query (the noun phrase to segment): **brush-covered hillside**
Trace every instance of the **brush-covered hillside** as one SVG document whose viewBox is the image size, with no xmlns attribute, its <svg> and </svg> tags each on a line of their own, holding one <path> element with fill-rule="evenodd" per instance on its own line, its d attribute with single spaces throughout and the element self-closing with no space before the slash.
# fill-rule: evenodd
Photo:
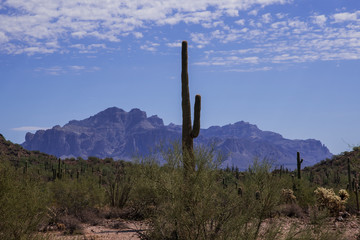
<svg viewBox="0 0 360 240">
<path fill-rule="evenodd" d="M 350 177 L 352 182 L 354 176 L 356 179 L 356 174 L 358 174 L 360 170 L 360 147 L 354 147 L 352 151 L 346 151 L 338 155 L 334 155 L 331 159 L 327 159 L 320 162 L 312 166 L 303 169 L 304 172 L 309 175 L 310 179 L 319 184 L 327 184 L 325 185 L 339 184 L 342 182 L 347 184 L 349 183 L 348 176 L 348 168 L 350 165 Z"/>
<path fill-rule="evenodd" d="M 39 152 L 40 151 L 31 151 L 24 149 L 21 145 L 12 143 L 11 141 L 5 139 L 5 138 L 1 133 L 0 136 L 0 159 L 17 160 L 28 158 L 35 159 L 45 159 L 52 160 L 57 158 L 54 156 Z"/>
</svg>

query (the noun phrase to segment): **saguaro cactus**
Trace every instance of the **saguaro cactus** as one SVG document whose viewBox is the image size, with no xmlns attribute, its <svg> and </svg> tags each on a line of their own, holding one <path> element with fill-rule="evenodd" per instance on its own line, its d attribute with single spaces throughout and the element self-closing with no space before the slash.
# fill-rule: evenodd
<svg viewBox="0 0 360 240">
<path fill-rule="evenodd" d="M 298 179 L 301 179 L 301 165 L 303 161 L 303 159 L 300 159 L 300 152 L 297 152 L 297 173 L 298 173 L 297 175 Z"/>
<path fill-rule="evenodd" d="M 59 179 L 63 178 L 62 177 L 62 171 L 61 164 L 61 160 L 59 157 L 58 162 L 57 177 Z"/>
<path fill-rule="evenodd" d="M 191 120 L 191 112 L 190 99 L 189 88 L 188 65 L 188 60 L 187 41 L 182 41 L 182 70 L 181 74 L 182 88 L 182 120 L 183 118 L 182 127 L 182 140 L 183 160 L 185 172 L 186 175 L 191 172 L 195 171 L 195 164 L 193 148 L 193 139 L 199 135 L 200 127 L 200 120 L 201 100 L 201 96 L 197 94 L 195 98 L 194 115 L 194 122 L 192 127 Z"/>
<path fill-rule="evenodd" d="M 350 158 L 348 158 L 347 161 L 348 179 L 349 189 L 350 191 L 354 188 L 352 188 L 351 177 L 351 169 L 350 162 Z"/>
</svg>

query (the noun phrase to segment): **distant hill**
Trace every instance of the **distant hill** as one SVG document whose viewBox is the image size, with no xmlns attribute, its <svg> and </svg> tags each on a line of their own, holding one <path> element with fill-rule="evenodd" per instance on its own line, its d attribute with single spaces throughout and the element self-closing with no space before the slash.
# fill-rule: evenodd
<svg viewBox="0 0 360 240">
<path fill-rule="evenodd" d="M 349 158 L 350 160 L 351 172 L 354 173 L 352 174 L 360 172 L 360 147 L 354 147 L 352 151 L 347 151 L 342 153 L 338 155 L 335 155 L 331 158 L 326 159 L 312 166 L 307 167 L 302 171 L 309 172 L 319 173 L 334 172 L 338 171 L 341 173 L 347 173 L 348 164 L 347 163 Z"/>
<path fill-rule="evenodd" d="M 78 121 L 74 120 L 62 126 L 56 126 L 51 129 L 38 131 L 34 134 L 26 133 L 26 141 L 21 145 L 28 150 L 37 150 L 60 157 L 84 157 L 93 156 L 101 158 L 110 157 L 117 159 L 130 159 L 135 155 L 145 155 L 159 143 L 167 143 L 181 139 L 181 126 L 172 124 L 165 126 L 162 119 L 157 116 L 147 117 L 146 113 L 138 109 L 132 109 L 130 113 L 118 108 L 112 107 L 86 119 Z M 195 144 L 206 145 L 214 142 L 217 149 L 227 156 L 222 166 L 236 166 L 243 170 L 256 157 L 274 160 L 278 163 L 292 169 L 296 166 L 296 152 L 300 151 L 304 161 L 303 166 L 309 166 L 332 156 L 328 149 L 319 141 L 314 139 L 302 140 L 291 140 L 283 138 L 280 134 L 268 131 L 262 131 L 254 125 L 242 121 L 224 126 L 214 126 L 207 129 L 201 129 L 199 137 L 194 140 Z"/>
<path fill-rule="evenodd" d="M 0 159 L 18 160 L 22 158 L 30 158 L 28 157 L 47 159 L 56 159 L 56 157 L 55 156 L 51 156 L 47 154 L 39 152 L 40 151 L 31 151 L 24 149 L 21 145 L 12 143 L 11 141 L 6 140 L 2 134 L 0 134 Z"/>
</svg>

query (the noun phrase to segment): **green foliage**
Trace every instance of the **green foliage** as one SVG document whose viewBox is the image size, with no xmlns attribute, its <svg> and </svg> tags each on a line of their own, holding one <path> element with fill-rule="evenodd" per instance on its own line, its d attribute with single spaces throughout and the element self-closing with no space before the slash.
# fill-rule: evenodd
<svg viewBox="0 0 360 240">
<path fill-rule="evenodd" d="M 49 183 L 49 187 L 52 198 L 52 201 L 55 207 L 68 214 L 79 216 L 84 209 L 89 208 L 94 208 L 99 207 L 104 205 L 104 193 L 103 189 L 99 188 L 97 179 L 90 177 L 83 177 L 78 180 L 73 180 L 68 178 L 59 180 Z"/>
<path fill-rule="evenodd" d="M 47 201 L 48 197 L 44 186 L 37 182 L 32 180 L 25 176 L 16 172 L 14 168 L 4 162 L 0 162 L 0 239 L 30 239 L 35 238 L 34 233 L 40 223 L 44 221 L 46 210 Z"/>
<path fill-rule="evenodd" d="M 135 186 L 133 197 L 141 197 L 140 192 L 151 192 L 150 197 L 145 198 L 147 202 L 152 204 L 154 210 L 150 216 L 151 230 L 147 234 L 150 239 L 257 239 L 260 233 L 260 226 L 273 212 L 279 200 L 280 194 L 280 188 L 277 177 L 273 177 L 270 172 L 270 165 L 266 162 L 255 161 L 250 173 L 246 174 L 245 181 L 241 183 L 234 177 L 230 177 L 229 173 L 218 170 L 220 161 L 214 150 L 203 148 L 197 148 L 194 153 L 196 170 L 189 178 L 184 178 L 184 172 L 181 147 L 175 143 L 170 150 L 163 152 L 162 158 L 167 162 L 162 168 L 156 164 L 156 158 L 147 158 L 140 164 L 141 172 Z M 270 224 L 265 227 L 264 239 L 273 239 L 278 233 L 278 228 Z M 242 184 L 243 196 L 238 194 L 238 184 Z M 255 191 L 261 192 L 259 200 L 255 199 Z M 139 183 L 147 183 L 142 188 L 138 189 Z"/>
<path fill-rule="evenodd" d="M 132 182 L 130 177 L 126 172 L 125 166 L 121 166 L 116 168 L 114 174 L 110 175 L 107 175 L 105 189 L 106 187 L 106 196 L 110 205 L 110 206 L 114 207 L 123 208 L 127 202 L 129 198 L 129 196 L 132 186 Z"/>
</svg>

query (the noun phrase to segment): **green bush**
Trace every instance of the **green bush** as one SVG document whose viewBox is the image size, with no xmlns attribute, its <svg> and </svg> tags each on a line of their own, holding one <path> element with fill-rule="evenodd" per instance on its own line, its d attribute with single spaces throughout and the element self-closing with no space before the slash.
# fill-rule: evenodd
<svg viewBox="0 0 360 240">
<path fill-rule="evenodd" d="M 0 239 L 30 239 L 35 238 L 34 232 L 40 224 L 45 220 L 46 211 L 48 203 L 48 197 L 44 186 L 26 176 L 24 176 L 20 173 L 16 172 L 14 168 L 4 162 L 0 162 Z"/>
<path fill-rule="evenodd" d="M 153 203 L 153 211 L 150 217 L 151 230 L 145 234 L 151 239 L 257 239 L 260 235 L 260 227 L 266 218 L 270 217 L 279 201 L 282 186 L 278 182 L 278 178 L 271 175 L 270 170 L 271 166 L 265 161 L 255 161 L 251 169 L 251 173 L 247 173 L 243 182 L 231 179 L 227 173 L 218 169 L 219 163 L 218 157 L 212 149 L 198 148 L 195 151 L 196 172 L 186 179 L 184 172 L 182 160 L 181 147 L 175 144 L 170 150 L 164 152 L 162 156 L 166 163 L 161 167 L 156 164 L 156 158 L 148 158 L 140 164 L 141 169 L 140 180 L 137 181 L 134 187 L 134 193 L 138 193 L 142 188 L 145 193 L 153 191 L 148 201 Z M 261 233 L 263 239 L 275 239 L 279 232 L 280 228 L 268 223 Z M 242 196 L 238 194 L 238 188 L 241 184 L 243 191 Z M 255 191 L 260 192 L 260 197 L 256 200 Z M 148 187 L 148 191 L 143 189 Z"/>
<path fill-rule="evenodd" d="M 91 177 L 82 177 L 78 180 L 74 179 L 66 178 L 49 183 L 50 192 L 52 196 L 52 200 L 54 207 L 66 214 L 72 215 L 80 217 L 83 210 L 87 208 L 95 208 L 100 207 L 104 205 L 104 189 L 99 186 L 97 178 Z"/>
</svg>

